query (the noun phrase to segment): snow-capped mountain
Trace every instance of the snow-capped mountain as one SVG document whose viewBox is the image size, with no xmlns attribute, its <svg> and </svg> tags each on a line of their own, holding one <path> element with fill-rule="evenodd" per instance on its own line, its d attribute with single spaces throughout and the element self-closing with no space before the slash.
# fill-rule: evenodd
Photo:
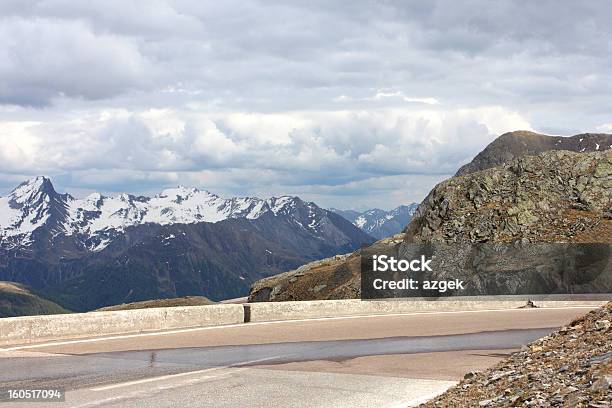
<svg viewBox="0 0 612 408">
<path fill-rule="evenodd" d="M 215 300 L 246 295 L 252 282 L 258 279 L 295 268 L 310 261 L 352 251 L 374 239 L 339 215 L 296 197 L 286 196 L 266 199 L 252 198 L 223 198 L 206 191 L 182 187 L 164 190 L 153 198 L 123 194 L 111 197 L 95 194 L 81 199 L 56 192 L 50 180 L 44 177 L 38 177 L 21 184 L 5 197 L 0 198 L 0 281 L 23 282 L 69 310 L 83 311 L 124 302 L 191 295 L 203 295 Z"/>
<path fill-rule="evenodd" d="M 175 224 L 189 224 L 203 222 L 214 223 L 225 220 L 239 218 L 254 220 L 266 215 L 290 215 L 300 204 L 306 207 L 308 213 L 306 221 L 295 219 L 296 223 L 316 234 L 319 228 L 324 211 L 311 202 L 303 202 L 297 197 L 284 196 L 265 199 L 246 197 L 224 199 L 210 192 L 181 186 L 165 190 L 153 197 L 137 196 L 126 194 L 110 197 L 95 193 L 79 200 L 67 194 L 57 194 L 49 178 L 37 177 L 21 184 L 6 197 L 0 197 L 0 244 L 12 246 L 30 244 L 32 240 L 32 232 L 44 226 L 53 231 L 54 235 L 79 236 L 88 244 L 88 249 L 97 251 L 103 249 L 111 242 L 113 237 L 122 232 L 128 227 L 150 223 L 162 225 Z"/>
<path fill-rule="evenodd" d="M 375 238 L 380 239 L 400 233 L 408 224 L 417 208 L 419 204 L 414 203 L 407 205 L 402 205 L 392 210 L 388 211 L 377 209 L 372 209 L 362 212 L 351 210 L 347 210 L 329 209 L 348 220 L 356 226 Z"/>
<path fill-rule="evenodd" d="M 31 242 L 32 234 L 40 228 L 46 227 L 55 233 L 61 233 L 64 229 L 64 224 L 67 218 L 67 202 L 72 198 L 66 194 L 58 194 L 54 189 L 49 179 L 42 177 L 38 177 L 20 184 L 6 197 L 0 197 L 0 245 L 12 244 L 12 246 L 19 245 L 27 245 Z"/>
</svg>

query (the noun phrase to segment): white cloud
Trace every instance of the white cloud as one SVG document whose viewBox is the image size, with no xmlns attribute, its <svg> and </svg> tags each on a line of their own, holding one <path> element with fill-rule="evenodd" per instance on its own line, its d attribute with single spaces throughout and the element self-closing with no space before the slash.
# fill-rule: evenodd
<svg viewBox="0 0 612 408">
<path fill-rule="evenodd" d="M 319 186 L 329 194 L 336 188 L 338 196 L 353 183 L 397 175 L 408 176 L 415 174 L 437 176 L 451 174 L 506 125 L 508 130 L 529 127 L 528 122 L 518 114 L 496 107 L 447 110 L 441 108 L 422 110 L 395 109 L 324 111 L 299 111 L 280 113 L 229 112 L 201 113 L 190 110 L 152 109 L 141 111 L 111 110 L 79 112 L 78 118 L 69 118 L 42 123 L 0 122 L 0 144 L 12 159 L 0 162 L 0 172 L 10 173 L 19 172 L 25 175 L 44 174 L 62 176 L 71 175 L 67 184 L 75 189 L 84 184 L 106 190 L 112 189 L 111 179 L 120 187 L 132 185 L 134 192 L 149 188 L 154 180 L 161 185 L 180 180 L 185 184 L 197 182 L 199 187 L 212 188 L 207 182 L 239 194 L 241 182 L 245 191 L 266 195 L 272 182 L 294 191 L 312 192 L 311 186 Z M 94 174 L 93 178 L 84 183 L 85 179 Z M 22 160 L 27 160 L 28 166 L 23 166 Z M 165 171 L 172 177 L 162 176 Z"/>
<path fill-rule="evenodd" d="M 336 102 L 358 102 L 381 101 L 386 101 L 391 100 L 391 101 L 431 105 L 439 105 L 440 101 L 433 97 L 416 97 L 406 96 L 402 91 L 388 90 L 377 90 L 374 95 L 361 98 L 355 98 L 345 95 L 341 95 L 332 99 Z"/>
<path fill-rule="evenodd" d="M 38 150 L 40 141 L 29 133 L 30 128 L 40 123 L 25 121 L 20 122 L 8 121 L 6 122 L 0 122 L 0 157 L 0 170 L 7 173 L 18 172 L 23 169 L 33 165 L 33 160 Z"/>
<path fill-rule="evenodd" d="M 378 90 L 374 96 L 374 100 L 380 100 L 390 98 L 397 98 L 405 102 L 410 102 L 427 104 L 432 105 L 438 105 L 440 102 L 436 98 L 430 97 L 411 97 L 404 95 L 404 93 L 400 91 L 388 91 Z"/>
</svg>

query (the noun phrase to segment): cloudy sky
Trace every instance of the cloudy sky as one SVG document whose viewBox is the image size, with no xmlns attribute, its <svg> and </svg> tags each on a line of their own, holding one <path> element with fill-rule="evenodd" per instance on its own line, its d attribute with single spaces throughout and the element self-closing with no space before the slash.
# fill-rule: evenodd
<svg viewBox="0 0 612 408">
<path fill-rule="evenodd" d="M 40 174 L 52 177 L 57 189 L 79 196 L 92 191 L 153 194 L 165 187 L 181 184 L 199 187 L 224 195 L 298 195 L 323 205 L 344 208 L 390 207 L 422 199 L 435 183 L 447 177 L 502 132 L 521 129 L 566 135 L 589 131 L 612 131 L 612 7 L 608 1 L 374 1 L 289 1 L 109 0 L 78 2 L 68 0 L 0 1 L 0 195 L 27 177 Z"/>
</svg>

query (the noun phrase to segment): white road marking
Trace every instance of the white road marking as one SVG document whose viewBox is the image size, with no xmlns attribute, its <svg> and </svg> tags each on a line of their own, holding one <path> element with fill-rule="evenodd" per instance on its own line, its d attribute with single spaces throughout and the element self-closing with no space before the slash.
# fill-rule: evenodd
<svg viewBox="0 0 612 408">
<path fill-rule="evenodd" d="M 104 391 L 112 389 L 120 388 L 152 382 L 160 381 L 182 377 L 189 376 L 217 371 L 224 369 L 239 367 L 250 364 L 252 364 L 275 359 L 281 357 L 280 355 L 270 357 L 247 361 L 224 366 L 213 367 L 201 370 L 192 371 L 174 374 L 166 375 L 119 383 L 99 387 L 91 388 L 90 391 Z M 205 378 L 212 378 L 215 376 L 206 376 Z"/>
<path fill-rule="evenodd" d="M 245 370 L 248 368 L 239 368 L 226 373 L 215 375 L 198 377 L 184 380 L 177 384 L 176 383 L 167 385 L 159 385 L 153 388 L 148 388 L 144 390 L 138 390 L 120 394 L 117 394 L 112 397 L 99 400 L 89 401 L 83 404 L 74 406 L 71 408 L 81 408 L 98 406 L 102 406 L 111 403 L 119 403 L 119 402 L 135 398 L 142 399 L 150 398 L 152 394 L 181 387 L 190 386 L 209 379 L 220 379 L 227 375 L 235 374 Z M 69 394 L 72 391 L 68 391 Z"/>
<path fill-rule="evenodd" d="M 221 367 L 215 367 L 207 369 L 200 370 L 181 373 L 170 375 L 161 376 L 148 378 L 140 380 L 136 380 L 122 383 L 112 384 L 111 385 L 92 388 L 89 390 L 94 391 L 104 391 L 112 389 L 125 387 L 163 380 L 172 379 L 185 376 L 189 376 L 217 371 L 224 368 L 229 368 L 226 366 Z M 205 378 L 210 378 L 210 376 L 206 376 Z"/>
<path fill-rule="evenodd" d="M 543 310 L 591 309 L 596 309 L 598 306 L 587 305 L 582 306 L 551 307 L 539 308 L 511 309 L 491 309 L 460 311 L 415 312 L 384 314 L 360 315 L 329 317 L 289 320 L 284 320 L 260 322 L 254 322 L 215 326 L 198 327 L 172 330 L 157 332 L 130 334 L 74 340 L 50 342 L 4 348 L 0 348 L 0 352 L 12 351 L 45 347 L 73 344 L 86 343 L 139 337 L 167 335 L 199 331 L 214 330 L 239 327 L 295 323 L 314 321 L 326 321 L 371 318 L 380 318 L 398 316 L 431 315 L 494 312 L 538 311 Z"/>
</svg>

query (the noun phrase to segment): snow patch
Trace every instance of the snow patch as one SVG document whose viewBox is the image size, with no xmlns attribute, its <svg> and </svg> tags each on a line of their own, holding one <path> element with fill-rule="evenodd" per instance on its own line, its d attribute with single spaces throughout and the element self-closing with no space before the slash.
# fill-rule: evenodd
<svg viewBox="0 0 612 408">
<path fill-rule="evenodd" d="M 367 221 L 364 216 L 360 216 L 355 220 L 354 225 L 355 225 L 359 228 L 363 228 L 367 222 Z"/>
</svg>

